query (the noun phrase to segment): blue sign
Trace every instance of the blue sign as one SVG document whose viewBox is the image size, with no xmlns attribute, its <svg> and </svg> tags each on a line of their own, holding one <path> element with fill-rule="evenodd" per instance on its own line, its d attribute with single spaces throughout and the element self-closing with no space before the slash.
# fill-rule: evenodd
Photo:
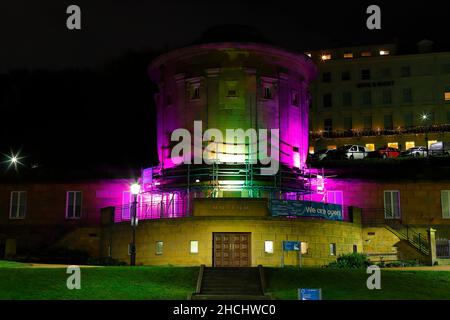
<svg viewBox="0 0 450 320">
<path fill-rule="evenodd" d="M 272 216 L 284 216 L 307 217 L 312 217 L 325 219 L 329 220 L 342 221 L 343 219 L 343 209 L 341 205 L 333 204 L 327 204 L 319 202 L 306 201 L 286 200 L 271 200 L 271 210 Z"/>
<path fill-rule="evenodd" d="M 321 289 L 310 289 L 304 288 L 302 289 L 298 289 L 298 300 L 322 300 L 322 294 Z"/>
<path fill-rule="evenodd" d="M 283 241 L 283 250 L 286 251 L 300 251 L 300 242 L 296 241 Z"/>
</svg>

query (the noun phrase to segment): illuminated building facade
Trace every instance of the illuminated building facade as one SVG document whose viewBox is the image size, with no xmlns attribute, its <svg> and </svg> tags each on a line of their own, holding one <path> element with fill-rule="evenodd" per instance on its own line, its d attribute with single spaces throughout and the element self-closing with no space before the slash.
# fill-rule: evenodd
<svg viewBox="0 0 450 320">
<path fill-rule="evenodd" d="M 310 152 L 322 149 L 332 149 L 347 144 L 357 144 L 365 146 L 371 151 L 380 147 L 389 146 L 403 150 L 416 146 L 426 146 L 438 141 L 450 141 L 450 53 L 434 50 L 432 41 L 424 40 L 417 44 L 417 49 L 413 52 L 403 52 L 394 44 L 386 44 L 313 51 L 307 53 L 316 63 L 321 73 L 312 86 L 312 107 L 310 111 L 311 132 L 310 137 Z"/>
</svg>

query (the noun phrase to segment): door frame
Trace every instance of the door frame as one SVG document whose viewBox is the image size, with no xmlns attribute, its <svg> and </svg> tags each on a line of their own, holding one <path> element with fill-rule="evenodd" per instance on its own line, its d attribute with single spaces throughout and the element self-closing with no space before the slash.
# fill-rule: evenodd
<svg viewBox="0 0 450 320">
<path fill-rule="evenodd" d="M 252 265 L 252 239 L 251 232 L 212 232 L 212 267 L 216 267 L 215 262 L 215 234 L 237 234 L 241 235 L 244 234 L 248 235 L 249 240 L 248 243 L 248 257 L 249 265 L 247 266 L 242 266 L 245 267 L 251 267 Z"/>
</svg>

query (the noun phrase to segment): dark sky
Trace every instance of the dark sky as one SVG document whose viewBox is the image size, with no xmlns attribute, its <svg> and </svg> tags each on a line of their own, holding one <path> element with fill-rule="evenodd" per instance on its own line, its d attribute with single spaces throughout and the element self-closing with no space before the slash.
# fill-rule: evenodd
<svg viewBox="0 0 450 320">
<path fill-rule="evenodd" d="M 275 43 L 292 49 L 303 50 L 353 44 L 390 42 L 395 38 L 406 44 L 413 44 L 426 37 L 443 46 L 448 46 L 450 30 L 445 1 L 336 1 L 263 1 L 212 1 L 149 1 L 137 0 L 117 1 L 42 1 L 2 0 L 0 4 L 0 74 L 4 74 L 0 80 L 0 152 L 5 153 L 22 148 L 22 153 L 28 156 L 28 161 L 52 166 L 56 163 L 88 166 L 97 162 L 118 163 L 131 166 L 145 166 L 155 161 L 154 132 L 153 88 L 145 73 L 149 61 L 156 53 L 193 42 L 209 27 L 224 24 L 237 24 L 255 27 Z M 82 11 L 82 31 L 70 31 L 66 29 L 66 7 L 71 4 L 78 4 Z M 382 31 L 371 31 L 366 28 L 366 9 L 369 4 L 379 4 L 382 11 Z M 135 132 L 135 138 L 131 138 L 128 132 Z"/>
</svg>

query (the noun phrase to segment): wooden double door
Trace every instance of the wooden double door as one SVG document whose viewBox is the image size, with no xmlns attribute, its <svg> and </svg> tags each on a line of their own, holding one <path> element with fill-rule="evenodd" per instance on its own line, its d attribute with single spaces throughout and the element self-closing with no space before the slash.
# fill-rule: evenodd
<svg viewBox="0 0 450 320">
<path fill-rule="evenodd" d="M 250 248 L 251 244 L 251 233 L 213 233 L 213 265 L 216 267 L 246 267 L 251 266 Z"/>
</svg>

